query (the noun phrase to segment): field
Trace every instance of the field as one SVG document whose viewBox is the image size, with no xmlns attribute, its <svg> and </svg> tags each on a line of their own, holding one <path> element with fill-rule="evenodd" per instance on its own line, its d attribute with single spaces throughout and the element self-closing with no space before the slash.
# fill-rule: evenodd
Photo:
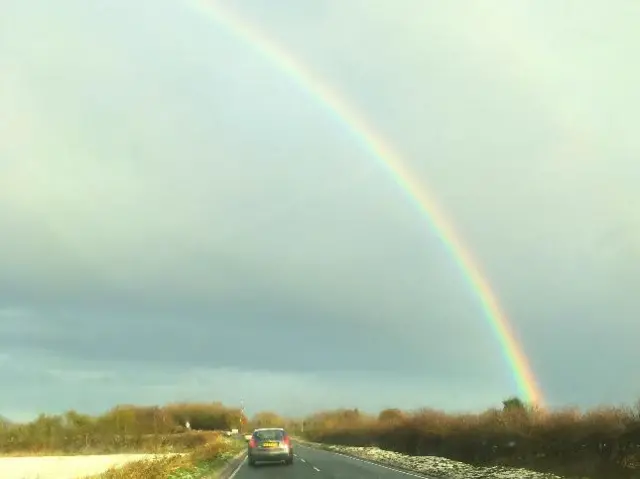
<svg viewBox="0 0 640 479">
<path fill-rule="evenodd" d="M 4 479 L 194 479 L 208 477 L 227 464 L 236 454 L 244 449 L 244 442 L 223 437 L 219 437 L 214 440 L 187 453 L 159 454 L 133 454 L 20 456 L 0 457 L 0 476 Z"/>
<path fill-rule="evenodd" d="M 83 479 L 87 477 L 106 479 L 140 479 L 199 478 L 210 474 L 226 464 L 231 458 L 246 446 L 244 442 L 227 437 L 219 431 L 239 420 L 239 412 L 214 403 L 210 404 L 169 405 L 162 408 L 152 407 L 119 406 L 101 416 L 95 417 L 71 411 L 61 415 L 50 416 L 42 415 L 32 422 L 24 424 L 14 424 L 7 421 L 0 422 L 0 478 L 5 479 Z M 187 430 L 183 425 L 187 421 L 200 427 L 207 427 L 211 430 L 195 431 Z"/>
<path fill-rule="evenodd" d="M 110 468 L 124 465 L 128 463 L 154 458 L 153 454 L 121 454 L 117 455 L 94 455 L 72 456 L 46 456 L 8 457 L 0 458 L 0 477 L 7 479 L 60 479 L 81 478 L 102 473 Z"/>
</svg>

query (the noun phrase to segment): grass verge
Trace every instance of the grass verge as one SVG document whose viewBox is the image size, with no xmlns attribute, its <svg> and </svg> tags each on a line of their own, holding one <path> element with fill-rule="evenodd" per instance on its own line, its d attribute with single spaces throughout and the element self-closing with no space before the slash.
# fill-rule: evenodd
<svg viewBox="0 0 640 479">
<path fill-rule="evenodd" d="M 150 434 L 135 436 L 112 436 L 110 441 L 105 441 L 101 443 L 87 446 L 79 446 L 75 444 L 71 444 L 64 447 L 48 447 L 44 445 L 37 447 L 11 448 L 11 444 L 0 444 L 0 457 L 19 457 L 30 456 L 34 457 L 51 456 L 74 456 L 120 454 L 166 454 L 190 452 L 199 447 L 215 441 L 222 434 L 214 431 L 190 431 L 181 433 L 167 434 Z"/>
<path fill-rule="evenodd" d="M 221 469 L 233 458 L 242 451 L 246 444 L 242 441 L 223 438 L 217 438 L 212 442 L 198 447 L 188 454 L 176 454 L 159 456 L 151 459 L 133 462 L 120 467 L 110 469 L 99 475 L 86 478 L 87 479 L 200 479 L 217 477 Z"/>
</svg>

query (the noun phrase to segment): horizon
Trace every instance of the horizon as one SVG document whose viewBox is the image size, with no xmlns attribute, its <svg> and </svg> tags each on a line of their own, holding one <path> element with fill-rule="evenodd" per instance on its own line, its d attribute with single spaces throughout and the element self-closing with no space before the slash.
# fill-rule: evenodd
<svg viewBox="0 0 640 479">
<path fill-rule="evenodd" d="M 470 414 L 481 414 L 495 409 L 499 410 L 503 408 L 503 401 L 512 398 L 502 398 L 504 399 L 483 408 L 460 410 L 450 410 L 435 408 L 425 405 L 409 409 L 397 408 L 391 405 L 377 409 L 362 408 L 355 405 L 346 405 L 323 409 L 310 410 L 300 414 L 288 415 L 276 409 L 253 410 L 245 411 L 246 417 L 250 419 L 261 413 L 274 413 L 286 420 L 302 420 L 317 413 L 344 410 L 351 410 L 356 409 L 365 415 L 374 416 L 386 409 L 398 409 L 410 413 L 425 409 L 443 412 L 452 416 Z M 104 410 L 96 411 L 87 411 L 71 409 L 36 413 L 32 416 L 24 416 L 20 418 L 13 418 L 4 414 L 0 414 L 0 420 L 6 420 L 15 424 L 27 423 L 35 420 L 42 414 L 49 416 L 59 416 L 68 412 L 73 411 L 93 417 L 99 417 L 119 407 L 146 408 L 191 405 L 207 405 L 220 402 L 215 401 L 170 402 L 162 404 L 143 403 L 137 404 L 116 404 Z M 567 404 L 546 409 L 552 413 L 570 410 L 574 410 L 583 413 L 604 408 L 640 408 L 640 398 L 628 403 L 605 403 L 588 407 L 582 407 L 578 405 Z M 225 403 L 221 403 L 224 408 L 242 410 L 241 402 L 236 405 Z"/>
</svg>

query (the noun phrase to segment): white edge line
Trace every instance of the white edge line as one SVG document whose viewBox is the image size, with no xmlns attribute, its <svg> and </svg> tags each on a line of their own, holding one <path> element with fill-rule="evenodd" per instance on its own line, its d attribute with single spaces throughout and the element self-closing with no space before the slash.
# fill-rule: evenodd
<svg viewBox="0 0 640 479">
<path fill-rule="evenodd" d="M 233 479 L 238 473 L 244 464 L 247 460 L 247 457 L 244 457 L 243 459 L 237 467 L 236 467 L 228 478 L 229 479 Z"/>
<path fill-rule="evenodd" d="M 429 476 L 422 475 L 398 469 L 383 465 L 363 459 L 356 457 L 344 454 L 338 452 L 330 451 L 323 449 L 318 449 L 329 453 L 338 455 L 343 457 L 362 462 L 379 467 L 398 473 L 413 477 L 424 479 L 429 479 Z"/>
</svg>

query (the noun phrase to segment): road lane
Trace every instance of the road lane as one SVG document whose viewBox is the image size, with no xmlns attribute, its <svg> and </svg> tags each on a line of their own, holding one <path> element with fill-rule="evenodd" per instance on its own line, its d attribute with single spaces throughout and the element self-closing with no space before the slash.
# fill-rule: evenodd
<svg viewBox="0 0 640 479">
<path fill-rule="evenodd" d="M 229 479 L 296 479 L 304 479 L 311 478 L 320 479 L 315 470 L 308 464 L 295 457 L 293 465 L 275 464 L 259 464 L 255 467 L 250 467 L 245 459 L 235 473 L 231 475 Z"/>
<path fill-rule="evenodd" d="M 339 479 L 355 478 L 360 479 L 368 478 L 375 479 L 400 479 L 423 478 L 427 477 L 416 473 L 406 472 L 389 467 L 379 465 L 368 461 L 339 454 L 332 452 L 296 444 L 296 453 L 321 471 L 325 473 L 324 478 Z"/>
<path fill-rule="evenodd" d="M 258 465 L 258 467 L 249 467 L 246 460 L 240 467 L 232 479 L 257 479 L 261 478 L 272 479 L 284 478 L 303 479 L 400 479 L 425 478 L 426 476 L 402 471 L 382 466 L 366 461 L 322 450 L 295 444 L 295 455 L 294 464 L 290 466 L 275 464 Z"/>
</svg>

